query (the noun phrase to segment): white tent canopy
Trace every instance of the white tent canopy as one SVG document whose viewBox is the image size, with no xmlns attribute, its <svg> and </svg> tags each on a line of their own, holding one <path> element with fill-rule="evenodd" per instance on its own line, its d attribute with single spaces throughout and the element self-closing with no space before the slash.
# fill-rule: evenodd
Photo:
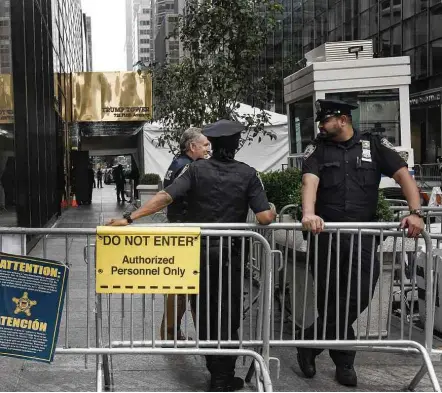
<svg viewBox="0 0 442 393">
<path fill-rule="evenodd" d="M 236 160 L 244 162 L 262 172 L 266 172 L 274 170 L 281 170 L 282 164 L 286 164 L 289 151 L 289 145 L 287 116 L 267 111 L 270 119 L 270 123 L 265 125 L 265 129 L 274 133 L 277 138 L 272 140 L 267 136 L 263 137 L 260 143 L 257 138 L 250 144 L 246 143 L 236 156 Z M 158 123 L 150 123 L 145 125 L 143 129 L 144 137 L 144 164 L 145 172 L 156 173 L 163 177 L 167 170 L 173 158 L 172 154 L 167 147 L 164 148 L 158 147 L 158 139 L 161 134 L 161 125 Z M 259 113 L 260 110 L 245 104 L 241 104 L 238 112 L 242 115 Z"/>
</svg>

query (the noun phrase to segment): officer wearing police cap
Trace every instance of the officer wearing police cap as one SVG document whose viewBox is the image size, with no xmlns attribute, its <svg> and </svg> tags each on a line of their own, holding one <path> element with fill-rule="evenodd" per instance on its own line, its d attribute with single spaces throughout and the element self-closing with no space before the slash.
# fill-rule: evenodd
<svg viewBox="0 0 442 393">
<path fill-rule="evenodd" d="M 352 325 L 357 319 L 358 297 L 357 293 L 358 271 L 358 236 L 354 238 L 352 265 L 350 271 L 349 264 L 351 236 L 347 234 L 340 234 L 340 258 L 336 256 L 337 248 L 335 235 L 332 241 L 331 258 L 328 259 L 329 234 L 320 233 L 324 228 L 324 222 L 367 222 L 375 220 L 381 174 L 391 177 L 400 185 L 410 208 L 410 214 L 401 221 L 401 228 L 408 228 L 408 237 L 418 237 L 424 227 L 419 193 L 416 183 L 409 173 L 405 162 L 387 139 L 367 132 L 360 132 L 353 128 L 351 110 L 358 109 L 356 105 L 336 100 L 317 100 L 316 105 L 317 116 L 315 121 L 319 122 L 319 135 L 305 150 L 303 162 L 302 208 L 303 212 L 302 221 L 304 228 L 318 235 L 318 272 L 327 272 L 327 260 L 331 261 L 327 296 L 326 291 L 327 283 L 325 274 L 318 274 L 318 337 L 322 337 L 322 330 L 325 312 L 327 316 L 326 327 L 326 338 L 331 340 L 336 339 L 337 315 L 339 315 L 339 331 L 340 338 L 355 339 Z M 379 263 L 376 257 L 374 261 L 372 287 L 370 288 L 372 237 L 362 235 L 361 246 L 361 272 L 360 313 L 366 308 L 371 300 L 379 274 Z M 336 379 L 344 386 L 357 386 L 357 376 L 353 367 L 355 351 L 330 350 L 330 355 L 336 366 Z M 298 363 L 305 376 L 311 378 L 316 374 L 315 357 L 323 350 L 307 348 L 298 348 Z M 347 283 L 351 279 L 348 323 L 345 323 L 346 313 Z M 305 339 L 314 339 L 314 325 L 305 330 Z M 336 293 L 336 279 L 339 279 L 339 293 Z M 339 314 L 336 309 L 336 297 L 339 298 Z M 339 277 L 335 278 L 339 259 Z M 314 255 L 314 240 L 310 254 Z M 327 297 L 328 304 L 324 304 Z M 349 327 L 345 333 L 345 326 Z"/>
<path fill-rule="evenodd" d="M 202 132 L 212 144 L 212 158 L 197 160 L 185 167 L 173 183 L 160 192 L 136 211 L 119 220 L 111 220 L 108 225 L 126 225 L 139 218 L 159 211 L 177 199 L 185 197 L 188 201 L 186 222 L 205 223 L 235 223 L 246 222 L 249 207 L 253 210 L 259 223 L 266 225 L 273 221 L 276 214 L 270 207 L 261 181 L 255 169 L 234 159 L 244 126 L 239 123 L 227 120 L 221 120 L 205 127 Z M 229 259 L 229 245 L 227 239 L 223 241 L 222 264 L 222 288 L 218 288 L 219 282 L 220 245 L 218 239 L 213 238 L 207 247 L 206 238 L 202 242 L 200 273 L 199 340 L 218 340 L 218 292 L 222 290 L 221 309 L 221 340 L 229 339 L 229 316 L 227 311 L 231 309 L 230 334 L 231 340 L 238 340 L 238 331 L 242 314 L 240 307 L 241 291 L 241 244 L 234 242 L 230 245 L 231 254 Z M 206 356 L 206 364 L 211 376 L 210 391 L 229 391 L 238 390 L 243 387 L 243 380 L 234 376 L 235 370 L 236 356 Z M 207 290 L 210 286 L 210 315 L 207 315 Z M 210 277 L 207 283 L 207 249 L 209 251 Z M 191 301 L 193 310 L 196 311 L 196 296 Z M 207 331 L 207 318 L 210 326 L 210 338 Z M 229 286 L 231 290 L 231 303 L 229 306 Z M 229 272 L 229 261 L 231 268 L 231 276 Z"/>
</svg>

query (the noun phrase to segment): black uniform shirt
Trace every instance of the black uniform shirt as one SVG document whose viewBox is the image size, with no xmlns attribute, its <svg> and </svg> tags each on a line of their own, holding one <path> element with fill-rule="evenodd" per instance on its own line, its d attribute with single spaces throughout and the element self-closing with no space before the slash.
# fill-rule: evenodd
<svg viewBox="0 0 442 393">
<path fill-rule="evenodd" d="M 174 158 L 165 175 L 164 180 L 164 187 L 167 187 L 173 183 L 175 179 L 179 176 L 184 168 L 193 161 L 191 158 L 184 154 L 178 156 Z M 170 222 L 185 222 L 187 218 L 187 202 L 185 198 L 177 198 L 173 203 L 168 206 L 167 211 L 167 217 Z"/>
<path fill-rule="evenodd" d="M 234 160 L 230 161 L 221 161 L 213 157 L 207 160 L 203 159 L 194 162 L 186 167 L 178 178 L 169 186 L 164 189 L 174 199 L 186 197 L 188 202 L 188 211 L 187 222 L 226 222 L 230 223 L 241 222 L 246 222 L 249 206 L 255 214 L 270 209 L 263 185 L 255 169 L 243 163 Z"/>
<path fill-rule="evenodd" d="M 320 216 L 326 221 L 340 222 L 373 221 L 376 213 L 378 198 L 378 191 L 381 174 L 392 177 L 396 171 L 407 165 L 386 138 L 382 138 L 369 132 L 361 134 L 356 130 L 354 135 L 350 140 L 343 143 L 338 143 L 317 138 L 312 145 L 308 146 L 304 155 L 302 174 L 310 173 L 320 177 L 316 205 L 316 214 Z"/>
</svg>

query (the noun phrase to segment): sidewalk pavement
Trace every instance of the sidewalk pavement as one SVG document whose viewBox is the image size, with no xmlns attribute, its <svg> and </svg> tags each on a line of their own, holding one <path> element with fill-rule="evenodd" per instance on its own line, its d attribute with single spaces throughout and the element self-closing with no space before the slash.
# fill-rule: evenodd
<svg viewBox="0 0 442 393">
<path fill-rule="evenodd" d="M 124 355 L 112 357 L 115 391 L 206 391 L 209 380 L 203 358 L 199 356 L 136 356 Z M 84 248 L 87 243 L 87 238 L 64 239 L 66 238 L 47 238 L 47 258 L 65 261 L 66 250 L 68 250 L 70 269 L 69 314 L 69 333 L 66 335 L 66 309 L 64 314 L 57 346 L 83 346 L 95 341 L 93 268 L 89 271 L 84 259 Z M 56 356 L 52 365 L 0 356 L 0 391 L 95 391 L 95 359 L 90 355 L 86 369 L 84 356 Z M 359 379 L 358 391 L 396 391 L 403 390 L 420 367 L 422 361 L 414 356 L 363 352 L 359 352 L 356 358 L 356 367 Z M 271 371 L 275 391 L 354 391 L 338 384 L 334 379 L 334 366 L 326 351 L 317 358 L 317 376 L 310 380 L 303 378 L 296 361 L 296 349 L 275 348 L 271 353 L 281 361 L 281 377 L 277 380 L 274 362 Z M 114 185 L 105 185 L 103 189 L 94 189 L 92 205 L 67 209 L 56 226 L 66 228 L 91 228 L 100 224 L 100 219 L 119 218 L 128 205 L 117 204 Z M 125 335 L 125 339 L 129 338 L 130 296 L 125 296 L 124 303 L 117 300 L 119 305 L 111 310 L 112 331 L 115 336 Z M 145 326 L 149 326 L 153 316 L 158 330 L 163 308 L 162 296 L 157 296 L 154 304 L 147 305 L 147 321 Z M 143 306 L 135 299 L 133 306 L 140 320 L 134 320 L 134 334 L 139 334 L 143 327 L 140 312 Z M 237 362 L 237 375 L 242 377 L 246 375 L 250 361 L 244 365 L 241 357 Z M 432 391 L 427 375 L 418 387 L 418 391 Z M 43 256 L 43 246 L 41 241 L 30 253 L 34 256 Z M 121 327 L 121 307 L 125 310 L 125 326 Z M 88 300 L 87 279 L 88 273 L 92 278 Z M 164 222 L 165 218 L 161 214 L 154 217 L 155 222 Z M 252 385 L 244 387 L 245 392 L 255 390 L 253 378 Z M 436 373 L 441 375 L 442 367 L 436 362 Z M 188 323 L 190 330 L 192 324 L 189 312 Z M 89 329 L 87 329 L 87 316 L 89 316 Z M 95 240 L 90 238 L 90 244 Z"/>
</svg>

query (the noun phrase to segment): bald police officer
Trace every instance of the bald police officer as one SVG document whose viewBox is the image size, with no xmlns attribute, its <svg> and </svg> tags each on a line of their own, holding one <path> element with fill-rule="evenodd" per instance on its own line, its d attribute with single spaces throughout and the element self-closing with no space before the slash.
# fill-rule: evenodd
<svg viewBox="0 0 442 393">
<path fill-rule="evenodd" d="M 239 123 L 226 120 L 221 120 L 206 127 L 203 131 L 211 143 L 213 155 L 209 160 L 198 160 L 188 165 L 176 180 L 135 212 L 125 214 L 123 219 L 112 220 L 107 224 L 115 226 L 126 225 L 139 218 L 157 212 L 179 198 L 187 198 L 188 206 L 187 222 L 204 223 L 237 223 L 246 222 L 249 207 L 253 210 L 259 223 L 266 225 L 271 223 L 276 216 L 275 211 L 271 209 L 262 184 L 255 169 L 234 159 L 244 127 Z M 203 240 L 202 245 L 200 275 L 200 310 L 199 332 L 201 340 L 209 339 L 218 340 L 218 292 L 222 290 L 221 311 L 221 339 L 226 340 L 229 336 L 229 326 L 228 319 L 229 301 L 228 290 L 230 284 L 231 292 L 231 326 L 230 335 L 232 340 L 238 340 L 238 332 L 242 312 L 240 308 L 241 288 L 241 244 L 231 243 L 231 257 L 229 258 L 228 243 L 224 241 L 222 268 L 222 288 L 218 288 L 219 282 L 220 245 L 217 239 L 211 240 L 209 246 L 210 284 L 206 282 L 206 260 L 207 246 Z M 242 379 L 235 377 L 236 356 L 206 356 L 206 364 L 211 376 L 210 391 L 229 391 L 238 390 L 243 387 Z M 206 299 L 206 289 L 210 285 L 210 315 L 206 315 L 207 310 Z M 227 281 L 229 260 L 232 268 L 231 281 Z M 196 311 L 196 297 L 192 297 L 192 308 Z M 210 338 L 207 331 L 207 319 L 210 327 Z"/>
<path fill-rule="evenodd" d="M 318 272 L 327 271 L 328 235 L 321 232 L 325 222 L 367 222 L 375 220 L 381 174 L 391 177 L 400 185 L 410 208 L 410 214 L 402 220 L 401 227 L 408 228 L 408 237 L 418 237 L 424 227 L 419 193 L 416 183 L 409 173 L 407 165 L 387 139 L 367 132 L 361 133 L 353 128 L 351 112 L 358 106 L 335 100 L 318 100 L 316 104 L 317 116 L 315 121 L 319 122 L 319 134 L 314 142 L 306 148 L 303 161 L 302 200 L 303 217 L 302 222 L 305 228 L 319 235 L 318 258 Z M 336 293 L 336 254 L 337 248 L 335 236 L 332 242 L 328 304 L 325 304 L 326 294 L 326 274 L 318 274 L 318 323 L 317 332 L 322 332 L 325 314 L 327 315 L 326 328 L 326 339 L 335 339 L 337 323 L 339 321 L 339 336 L 351 340 L 355 337 L 352 325 L 357 320 L 358 238 L 354 239 L 353 255 L 351 272 L 349 277 L 348 261 L 350 250 L 350 235 L 341 234 L 340 239 L 339 278 L 340 292 Z M 369 289 L 370 277 L 372 237 L 362 235 L 361 246 L 361 279 L 360 308 L 361 312 L 367 307 L 372 297 L 379 274 L 379 261 L 375 258 L 373 269 L 373 286 Z M 348 386 L 357 386 L 357 376 L 353 367 L 355 351 L 330 350 L 330 355 L 336 366 L 336 378 L 339 383 Z M 298 363 L 305 376 L 311 378 L 316 374 L 315 358 L 322 350 L 307 348 L 298 348 Z M 345 332 L 347 285 L 349 278 L 351 282 L 347 331 Z M 312 326 L 305 331 L 305 339 L 314 339 L 314 327 Z M 339 320 L 337 322 L 336 297 L 339 297 Z M 314 255 L 313 242 L 310 255 Z"/>
</svg>

